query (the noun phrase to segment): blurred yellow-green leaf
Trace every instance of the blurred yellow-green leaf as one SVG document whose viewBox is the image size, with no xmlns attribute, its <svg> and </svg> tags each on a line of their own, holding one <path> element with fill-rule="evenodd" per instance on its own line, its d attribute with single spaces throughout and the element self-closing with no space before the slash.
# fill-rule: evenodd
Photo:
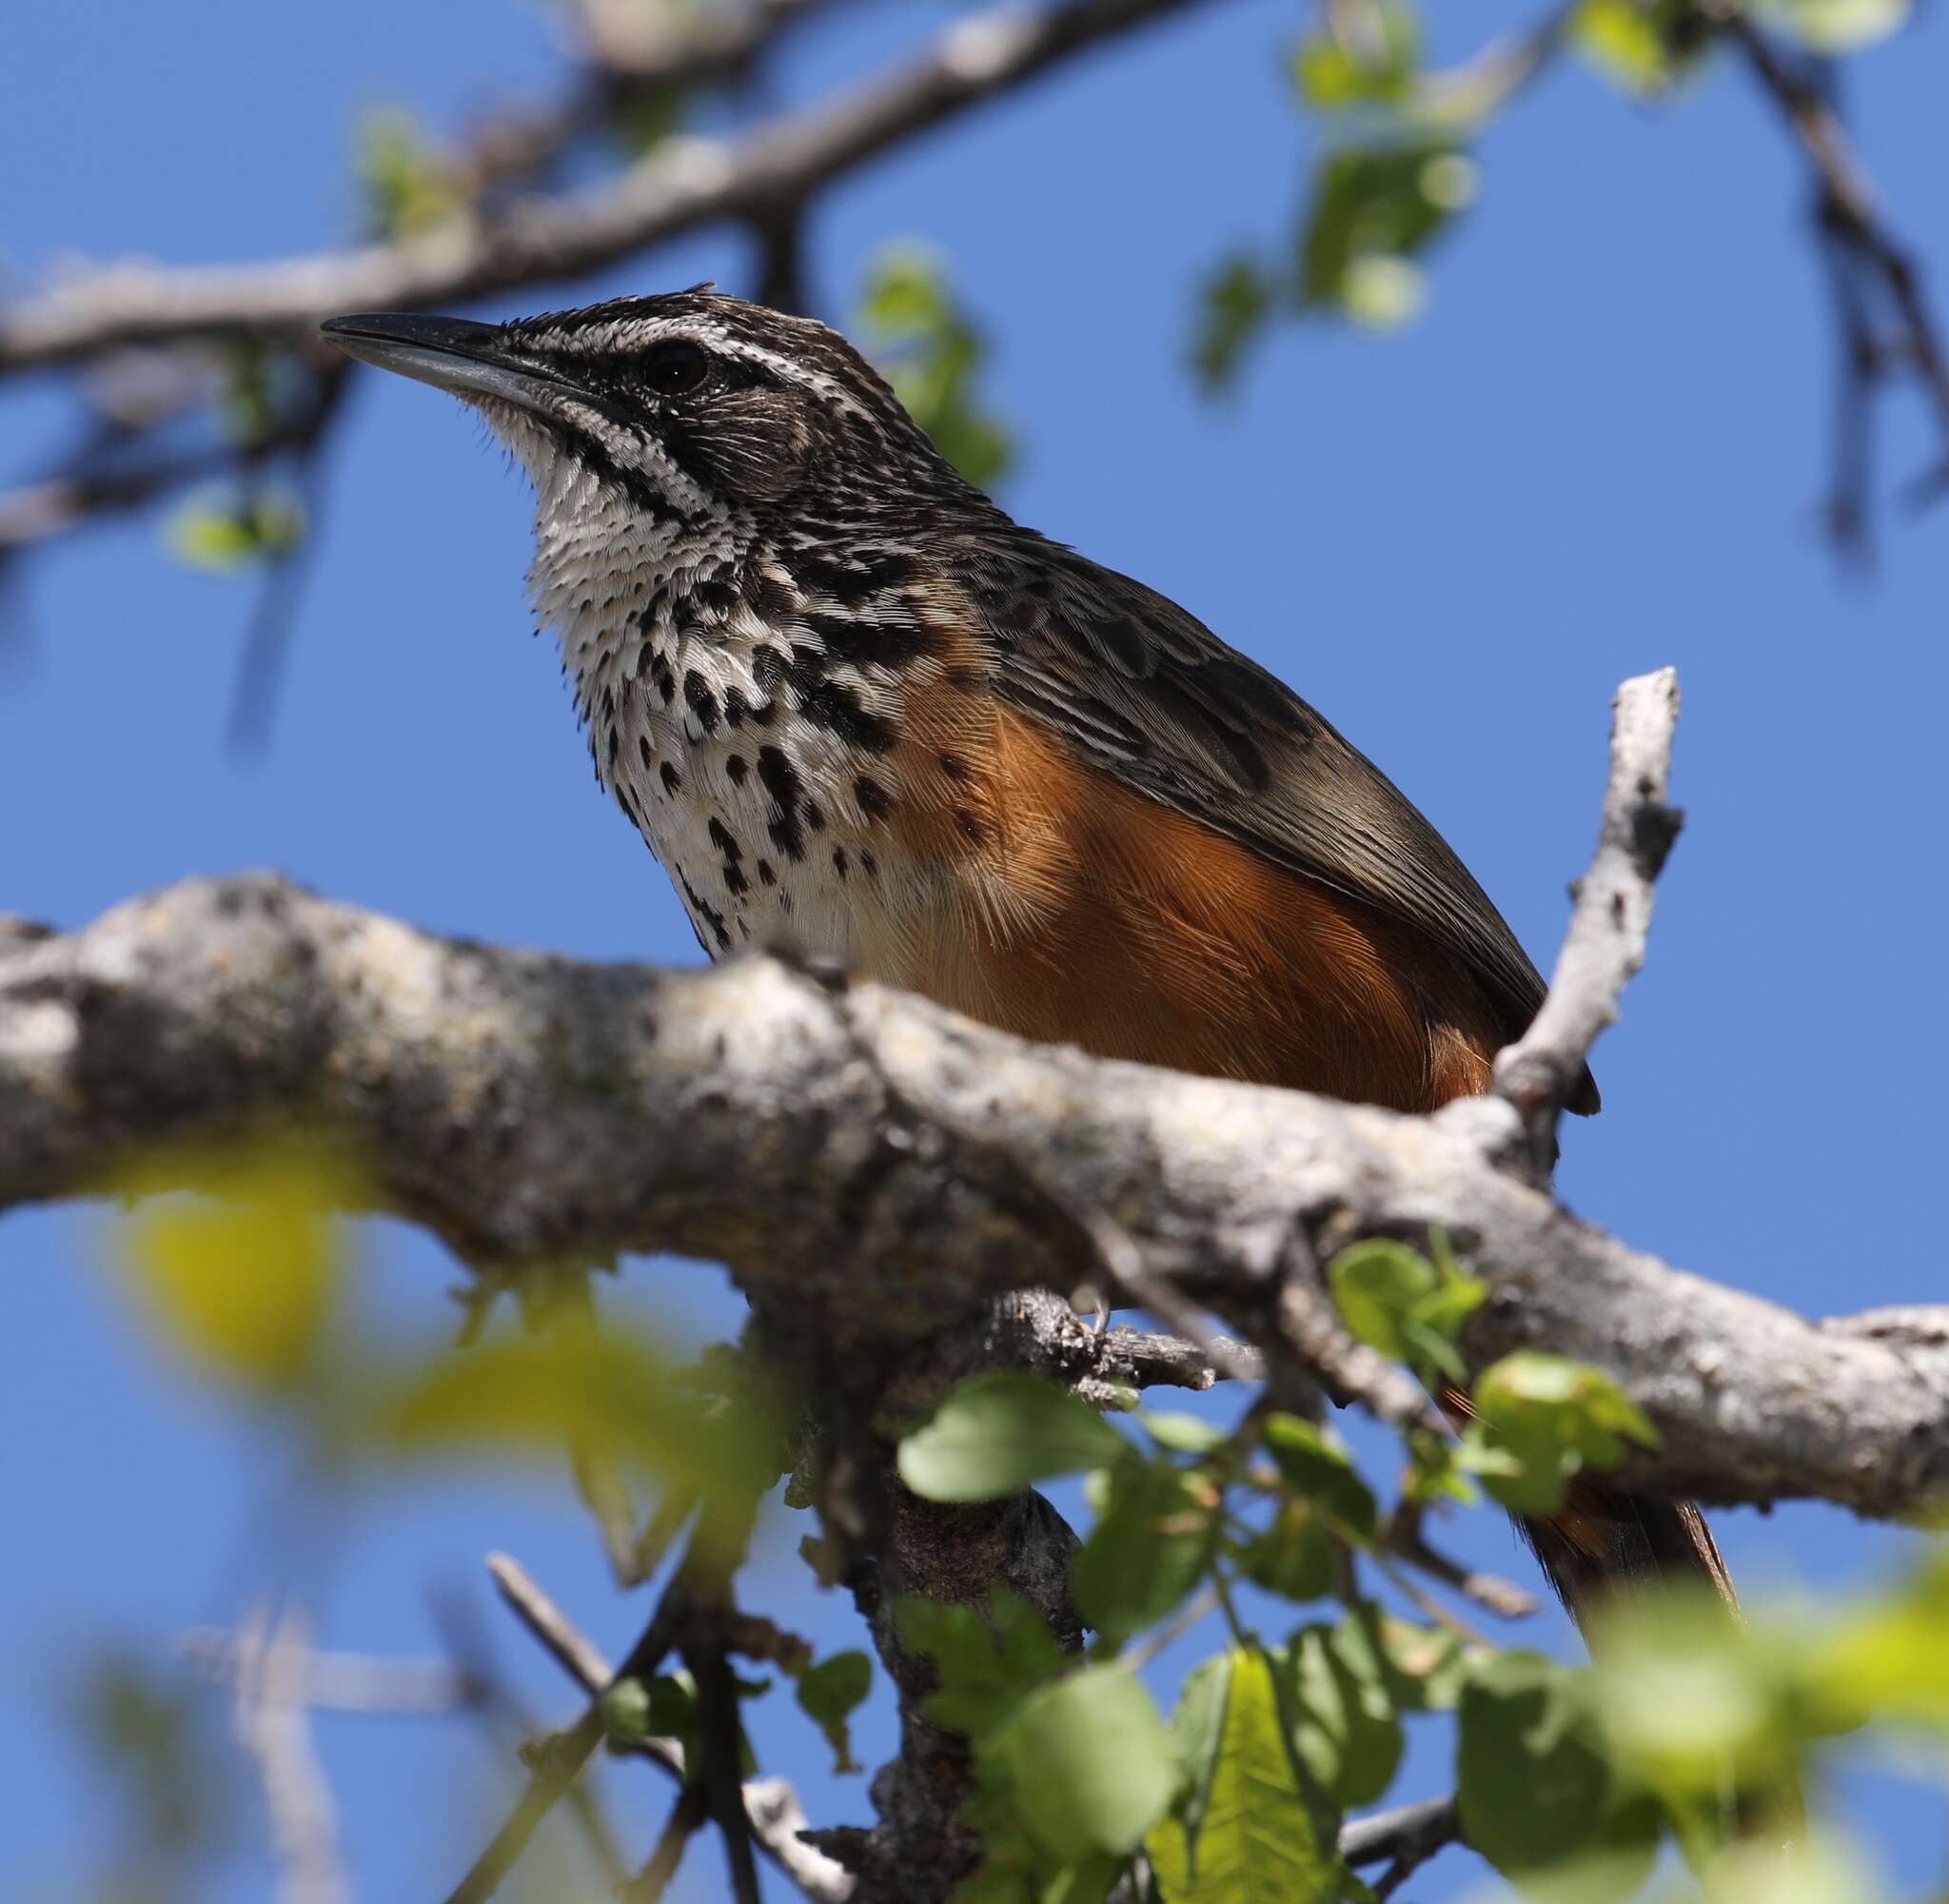
<svg viewBox="0 0 1949 1904">
<path fill-rule="evenodd" d="M 1325 24 L 1303 39 L 1292 55 L 1292 76 L 1304 101 L 1318 110 L 1333 110 L 1354 106 L 1390 103 L 1402 99 L 1419 66 L 1421 46 L 1420 21 L 1412 9 L 1397 0 L 1363 0 L 1359 5 L 1327 10 Z"/>
<path fill-rule="evenodd" d="M 317 1157 L 274 1148 L 253 1153 L 156 1162 L 121 1187 L 136 1194 L 187 1181 L 221 1182 L 221 1195 L 148 1196 L 120 1225 L 116 1252 L 126 1283 L 158 1333 L 192 1364 L 242 1388 L 264 1395 L 289 1391 L 305 1378 L 314 1363 L 345 1286 L 347 1254 L 332 1212 L 349 1201 L 345 1174 Z"/>
<path fill-rule="evenodd" d="M 259 561 L 286 554 L 302 540 L 306 529 L 306 515 L 301 500 L 288 488 L 262 483 L 243 493 L 226 486 L 196 493 L 171 513 L 165 523 L 164 540 L 171 555 L 187 566 L 221 575 L 233 575 Z"/>
<path fill-rule="evenodd" d="M 710 1495 L 760 1489 L 778 1470 L 778 1429 L 760 1394 L 745 1391 L 728 1404 L 686 1384 L 660 1345 L 639 1331 L 569 1316 L 541 1335 L 496 1335 L 469 1347 L 442 1350 L 388 1384 L 372 1414 L 379 1443 L 399 1454 L 499 1461 L 512 1455 L 554 1466 L 572 1449 L 643 1472 L 666 1484 Z"/>
<path fill-rule="evenodd" d="M 1571 21 L 1570 39 L 1580 55 L 1613 84 L 1638 98 L 1654 98 L 1668 91 L 1698 64 L 1712 43 L 1698 10 L 1686 0 L 1582 0 Z"/>
<path fill-rule="evenodd" d="M 1181 1816 L 1152 1831 L 1145 1844 L 1164 1895 L 1174 1904 L 1329 1904 L 1342 1896 L 1345 1873 L 1336 1850 L 1337 1816 L 1320 1794 L 1304 1790 L 1284 1733 L 1272 1662 L 1261 1649 L 1233 1649 L 1224 1659 L 1221 1687 L 1206 1668 L 1193 1704 L 1180 1708 L 1178 1728 L 1208 1760 L 1192 1787 L 1203 1792 L 1195 1838 L 1190 1837 Z"/>
<path fill-rule="evenodd" d="M 858 309 L 858 324 L 878 348 L 886 376 L 904 406 L 944 457 L 978 488 L 992 485 L 1007 469 L 1014 453 L 1010 431 L 980 402 L 975 383 L 986 355 L 986 343 L 952 295 L 943 263 L 923 245 L 900 244 L 886 247 L 874 263 Z"/>
<path fill-rule="evenodd" d="M 398 238 L 423 231 L 453 216 L 465 203 L 458 170 L 409 112 L 396 107 L 381 107 L 363 114 L 355 134 L 354 172 L 361 189 L 367 233 L 374 238 Z"/>
</svg>

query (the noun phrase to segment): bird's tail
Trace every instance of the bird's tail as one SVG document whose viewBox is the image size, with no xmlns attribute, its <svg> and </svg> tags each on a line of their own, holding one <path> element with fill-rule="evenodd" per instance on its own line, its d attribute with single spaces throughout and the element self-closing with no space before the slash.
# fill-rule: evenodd
<svg viewBox="0 0 1949 1904">
<path fill-rule="evenodd" d="M 1730 1575 L 1703 1515 L 1695 1502 L 1637 1496 L 1580 1480 L 1570 1484 L 1560 1511 L 1546 1519 L 1523 1519 L 1517 1522 L 1581 1632 L 1601 1652 L 1603 1613 L 1644 1593 L 1704 1587 L 1718 1598 L 1731 1625 L 1744 1624 Z M 1804 1801 L 1797 1779 L 1789 1773 L 1726 1795 L 1721 1828 L 1727 1835 L 1792 1846 L 1805 1828 Z"/>
<path fill-rule="evenodd" d="M 1695 1502 L 1637 1496 L 1580 1480 L 1572 1483 L 1557 1515 L 1518 1522 L 1560 1597 L 1587 1640 L 1592 1619 L 1600 1608 L 1652 1589 L 1697 1584 L 1710 1588 L 1724 1603 L 1732 1619 L 1740 1619 L 1737 1597 L 1726 1566 L 1704 1517 Z"/>
</svg>

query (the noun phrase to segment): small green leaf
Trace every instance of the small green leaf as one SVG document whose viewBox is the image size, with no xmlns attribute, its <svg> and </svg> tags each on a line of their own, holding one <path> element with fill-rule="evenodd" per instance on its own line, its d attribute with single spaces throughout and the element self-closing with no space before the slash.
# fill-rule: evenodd
<svg viewBox="0 0 1949 1904">
<path fill-rule="evenodd" d="M 1692 0 L 1583 0 L 1571 21 L 1570 39 L 1580 54 L 1610 81 L 1634 97 L 1654 98 L 1667 92 L 1700 62 L 1711 45 L 1711 31 Z"/>
<path fill-rule="evenodd" d="M 603 1692 L 599 1701 L 599 1708 L 607 1737 L 625 1741 L 638 1741 L 653 1736 L 651 1694 L 641 1678 L 632 1677 L 618 1680 Z"/>
<path fill-rule="evenodd" d="M 1460 1813 L 1467 1840 L 1507 1877 L 1555 1864 L 1589 1842 L 1604 1813 L 1610 1787 L 1609 1770 L 1596 1739 L 1582 1687 L 1565 1667 L 1537 1654 L 1511 1650 L 1473 1663 L 1462 1691 L 1457 1756 Z"/>
<path fill-rule="evenodd" d="M 465 203 L 459 171 L 408 112 L 396 108 L 378 108 L 363 115 L 355 136 L 355 171 L 364 199 L 367 232 L 375 238 L 401 237 L 426 230 L 453 217 Z"/>
<path fill-rule="evenodd" d="M 971 1502 L 1006 1497 L 1053 1476 L 1114 1464 L 1135 1454 L 1130 1443 L 1076 1396 L 1036 1376 L 994 1372 L 969 1379 L 949 1395 L 925 1423 L 903 1438 L 896 1456 L 900 1479 L 921 1498 L 940 1502 Z"/>
<path fill-rule="evenodd" d="M 1404 1740 L 1390 1688 L 1391 1675 L 1371 1624 L 1351 1614 L 1332 1629 L 1318 1624 L 1302 1627 L 1288 1644 L 1283 1683 L 1295 1752 L 1318 1783 L 1344 1808 L 1373 1803 L 1388 1787 L 1400 1759 Z"/>
<path fill-rule="evenodd" d="M 934 1660 L 940 1689 L 924 1701 L 923 1711 L 940 1725 L 978 1739 L 1001 1721 L 1026 1695 L 1062 1671 L 1069 1659 L 1031 1603 L 997 1587 L 991 1594 L 986 1619 L 974 1606 L 906 1598 L 895 1603 L 895 1626 L 902 1647 Z"/>
<path fill-rule="evenodd" d="M 1218 1740 L 1205 1775 L 1200 1815 L 1191 1829 L 1184 1810 L 1151 1834 L 1145 1845 L 1163 1894 L 1173 1904 L 1333 1904 L 1343 1896 L 1348 1875 L 1337 1855 L 1338 1816 L 1320 1792 L 1307 1788 L 1289 1750 L 1271 1661 L 1262 1649 L 1233 1650 L 1212 1664 L 1223 1669 L 1222 1685 L 1201 1687 L 1201 1726 L 1209 1727 L 1213 1711 L 1219 1718 Z"/>
<path fill-rule="evenodd" d="M 119 1250 L 129 1288 L 161 1333 L 190 1361 L 241 1388 L 264 1395 L 289 1393 L 313 1370 L 345 1284 L 345 1256 L 332 1212 L 357 1201 L 346 1179 L 322 1160 L 303 1153 L 265 1149 L 225 1155 L 161 1157 L 120 1187 L 136 1195 L 192 1180 L 222 1185 L 220 1198 L 167 1196 L 143 1202 L 121 1226 Z"/>
<path fill-rule="evenodd" d="M 1161 1462 L 1121 1465 L 1109 1475 L 1109 1496 L 1097 1523 L 1073 1560 L 1073 1581 L 1079 1614 L 1112 1647 L 1119 1646 L 1135 1632 L 1168 1616 L 1193 1589 L 1211 1562 L 1217 1537 L 1218 1492 L 1203 1475 Z"/>
<path fill-rule="evenodd" d="M 1171 1723 L 1186 1782 L 1175 1815 L 1183 1829 L 1186 1852 L 1195 1861 L 1197 1837 L 1209 1807 L 1222 1746 L 1232 1675 L 1232 1655 L 1228 1653 L 1204 1661 L 1186 1676 Z"/>
<path fill-rule="evenodd" d="M 1139 1410 L 1136 1418 L 1144 1430 L 1160 1448 L 1194 1456 L 1205 1456 L 1224 1446 L 1231 1440 L 1230 1431 L 1196 1416 L 1184 1412 Z"/>
<path fill-rule="evenodd" d="M 1304 305 L 1337 304 L 1373 322 L 1408 315 L 1402 289 L 1410 262 L 1474 195 L 1472 163 L 1445 143 L 1341 148 L 1329 153 L 1320 166 L 1300 248 L 1299 291 Z"/>
<path fill-rule="evenodd" d="M 1140 1681 L 1118 1666 L 1088 1666 L 1033 1693 L 980 1748 L 984 1766 L 1004 1778 L 1030 1834 L 1050 1855 L 1078 1860 L 1096 1853 L 1127 1857 L 1162 1818 L 1176 1794 L 1181 1772 L 1172 1740 Z"/>
<path fill-rule="evenodd" d="M 1434 1266 L 1419 1252 L 1396 1242 L 1372 1237 L 1350 1245 L 1336 1253 L 1326 1268 L 1329 1287 L 1343 1321 L 1357 1340 L 1397 1361 L 1408 1360 L 1408 1348 L 1400 1332 L 1401 1320 L 1422 1300 L 1439 1289 L 1439 1275 Z"/>
<path fill-rule="evenodd" d="M 976 380 L 986 354 L 985 342 L 949 292 L 944 265 L 926 246 L 904 243 L 885 248 L 876 262 L 859 308 L 859 327 L 884 346 L 885 370 L 898 399 L 941 453 L 975 487 L 988 486 L 1004 473 L 1014 455 L 1010 433 L 976 400 Z"/>
<path fill-rule="evenodd" d="M 1348 1538 L 1370 1545 L 1378 1534 L 1378 1508 L 1372 1494 L 1356 1471 L 1345 1447 L 1319 1426 L 1290 1414 L 1275 1413 L 1266 1421 L 1263 1441 L 1287 1483 L 1300 1496 L 1320 1505 Z"/>
<path fill-rule="evenodd" d="M 805 1668 L 797 1678 L 797 1703 L 820 1728 L 835 1756 L 835 1774 L 859 1770 L 851 1757 L 848 1718 L 870 1695 L 873 1673 L 871 1659 L 862 1651 L 849 1648 Z"/>
<path fill-rule="evenodd" d="M 1257 260 L 1240 253 L 1219 265 L 1199 290 L 1191 356 L 1193 373 L 1207 396 L 1219 391 L 1232 381 L 1247 349 L 1264 330 L 1275 304 L 1275 288 Z"/>
<path fill-rule="evenodd" d="M 1267 1591 L 1296 1602 L 1324 1598 L 1336 1592 L 1339 1584 L 1338 1544 L 1324 1515 L 1312 1502 L 1291 1498 L 1281 1502 L 1270 1524 L 1239 1551 L 1238 1561 L 1247 1578 Z"/>
<path fill-rule="evenodd" d="M 1395 104 L 1405 96 L 1420 64 L 1421 35 L 1418 15 L 1399 0 L 1382 0 L 1382 4 L 1362 8 L 1355 13 L 1333 12 L 1323 29 L 1307 35 L 1292 57 L 1292 76 L 1304 102 L 1318 110 L 1337 110 L 1355 105 Z"/>
<path fill-rule="evenodd" d="M 1484 1370 L 1472 1390 L 1476 1430 L 1465 1439 L 1461 1457 L 1501 1504 L 1522 1513 L 1548 1513 L 1561 1503 L 1565 1485 L 1584 1468 L 1611 1469 L 1623 1459 L 1627 1440 L 1651 1448 L 1659 1444 L 1656 1430 L 1635 1403 L 1604 1372 L 1562 1357 L 1520 1350 Z"/>
</svg>

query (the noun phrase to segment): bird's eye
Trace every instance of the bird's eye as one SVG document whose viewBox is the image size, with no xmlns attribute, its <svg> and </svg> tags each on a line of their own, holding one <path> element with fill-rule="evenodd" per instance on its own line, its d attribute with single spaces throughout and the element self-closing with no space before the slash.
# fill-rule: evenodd
<svg viewBox="0 0 1949 1904">
<path fill-rule="evenodd" d="M 642 374 L 651 391 L 661 397 L 677 397 L 696 390 L 703 383 L 711 363 L 706 352 L 697 344 L 681 341 L 674 341 L 656 346 L 648 352 L 643 363 Z"/>
</svg>

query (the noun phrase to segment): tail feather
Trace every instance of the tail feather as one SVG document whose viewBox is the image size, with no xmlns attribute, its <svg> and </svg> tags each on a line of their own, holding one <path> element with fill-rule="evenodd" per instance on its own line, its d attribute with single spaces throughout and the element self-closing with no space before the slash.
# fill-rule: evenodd
<svg viewBox="0 0 1949 1904">
<path fill-rule="evenodd" d="M 1524 1520 L 1518 1523 L 1573 1619 L 1587 1637 L 1590 1619 L 1603 1604 L 1662 1586 L 1697 1582 L 1719 1594 L 1735 1619 L 1740 1617 L 1737 1597 L 1728 1571 L 1705 1519 L 1695 1502 L 1638 1496 L 1581 1481 L 1572 1485 L 1559 1513 L 1546 1520 Z"/>
</svg>

